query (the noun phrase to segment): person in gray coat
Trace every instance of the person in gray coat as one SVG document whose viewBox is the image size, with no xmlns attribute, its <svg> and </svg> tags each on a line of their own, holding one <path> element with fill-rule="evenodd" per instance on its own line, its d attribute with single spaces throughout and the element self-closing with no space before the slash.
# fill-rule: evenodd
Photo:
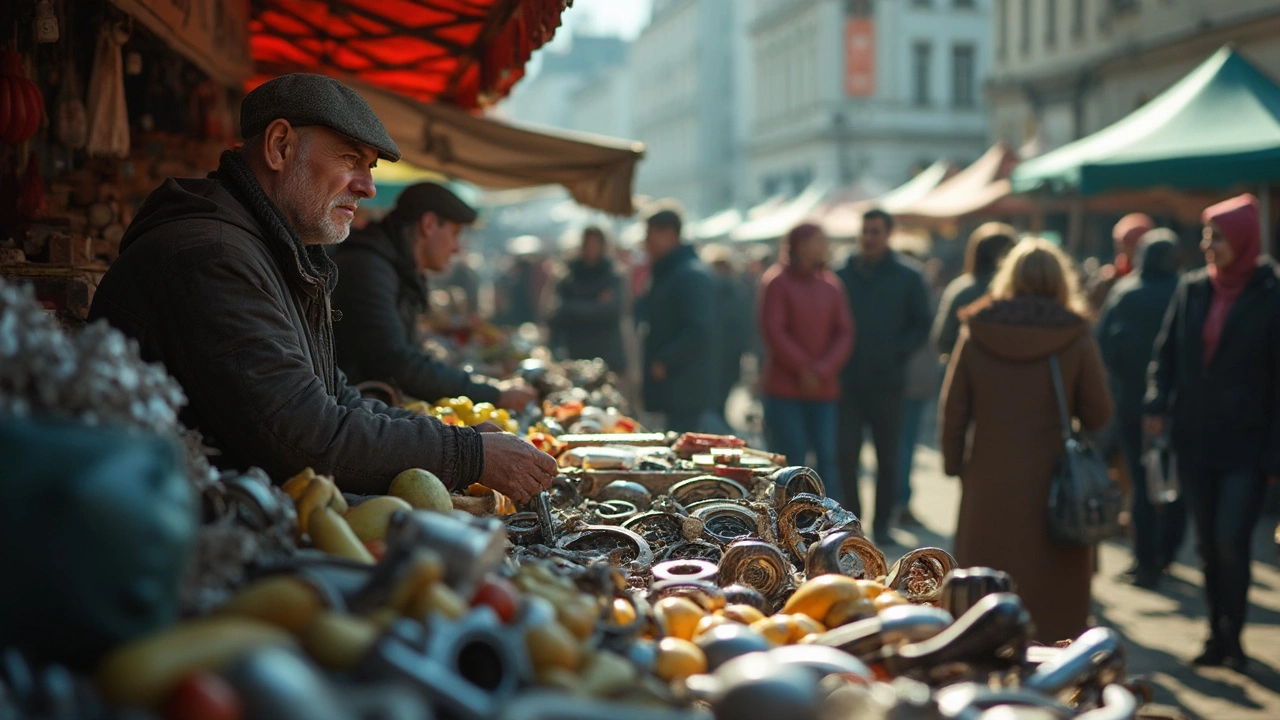
<svg viewBox="0 0 1280 720">
<path fill-rule="evenodd" d="M 952 281 L 944 290 L 933 325 L 931 339 L 937 353 L 945 359 L 950 355 L 958 339 L 962 323 L 958 315 L 961 310 L 979 299 L 985 294 L 1002 258 L 1006 255 L 1016 242 L 1017 232 L 1012 226 L 997 222 L 989 222 L 981 225 L 970 234 L 966 251 L 964 273 Z"/>
<path fill-rule="evenodd" d="M 1182 501 L 1156 506 L 1149 499 L 1143 462 L 1142 409 L 1147 386 L 1148 365 L 1167 310 L 1178 284 L 1177 235 L 1170 230 L 1159 228 L 1147 232 L 1141 239 L 1136 261 L 1138 272 L 1128 275 L 1113 286 L 1106 300 L 1096 327 L 1096 336 L 1109 374 L 1112 394 L 1115 400 L 1120 444 L 1130 475 L 1132 491 L 1131 511 L 1134 529 L 1134 565 L 1128 572 L 1138 587 L 1154 588 L 1164 571 L 1174 558 L 1184 535 L 1186 517 Z"/>
</svg>

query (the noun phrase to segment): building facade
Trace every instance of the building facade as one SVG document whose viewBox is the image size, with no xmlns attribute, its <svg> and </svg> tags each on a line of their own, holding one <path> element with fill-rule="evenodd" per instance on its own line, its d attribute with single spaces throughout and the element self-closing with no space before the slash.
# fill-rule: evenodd
<svg viewBox="0 0 1280 720">
<path fill-rule="evenodd" d="M 570 117 L 566 127 L 573 130 L 623 139 L 635 139 L 633 116 L 634 85 L 629 64 L 605 70 L 583 84 L 570 96 L 568 106 Z"/>
<path fill-rule="evenodd" d="M 559 51 L 550 47 L 540 54 L 541 65 L 534 77 L 518 84 L 510 97 L 501 106 L 501 114 L 525 122 L 559 128 L 574 128 L 576 114 L 573 100 L 583 88 L 626 66 L 628 43 L 621 38 L 573 35 L 566 50 Z"/>
<path fill-rule="evenodd" d="M 1172 85 L 1228 41 L 1263 70 L 1280 77 L 1280 3 L 1275 0 L 996 0 L 992 15 L 995 67 L 987 89 L 991 110 L 993 136 L 1017 147 L 1034 147 L 1037 152 L 1052 149 L 1111 125 Z"/>
<path fill-rule="evenodd" d="M 991 0 L 750 0 L 748 32 L 751 111 L 747 135 L 747 180 L 755 200 L 798 193 L 812 182 L 840 186 L 866 179 L 891 187 L 907 180 L 915 171 L 942 157 L 963 163 L 978 158 L 987 143 L 987 110 L 981 88 L 991 63 Z"/>
<path fill-rule="evenodd" d="M 637 193 L 657 198 L 673 198 L 680 201 L 692 217 L 703 217 L 734 204 L 738 114 L 734 103 L 739 84 L 734 57 L 735 15 L 743 5 L 737 0 L 654 0 L 651 22 L 631 45 L 629 70 L 634 94 L 631 103 L 633 139 L 646 143 L 647 153 L 637 172 Z"/>
</svg>

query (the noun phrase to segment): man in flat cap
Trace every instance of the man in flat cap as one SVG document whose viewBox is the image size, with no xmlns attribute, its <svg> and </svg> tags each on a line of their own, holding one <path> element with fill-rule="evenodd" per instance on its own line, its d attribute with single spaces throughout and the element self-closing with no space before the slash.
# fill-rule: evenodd
<svg viewBox="0 0 1280 720">
<path fill-rule="evenodd" d="M 334 476 L 343 491 L 383 494 L 396 474 L 408 468 L 427 468 L 455 489 L 478 481 L 523 501 L 550 485 L 556 469 L 554 460 L 513 435 L 457 428 L 359 396 L 336 365 L 330 296 L 338 275 L 323 247 L 346 239 L 359 202 L 376 194 L 370 170 L 378 160 L 397 161 L 401 154 L 365 100 L 347 86 L 325 76 L 296 74 L 270 80 L 244 97 L 240 119 L 244 147 L 223 153 L 218 170 L 205 179 L 168 179 L 146 199 L 122 240 L 120 256 L 103 278 L 92 303 L 90 319 L 104 318 L 139 342 L 145 359 L 162 362 L 183 387 L 189 400 L 181 418 L 220 453 L 213 460 L 224 468 L 262 467 L 278 482 L 307 467 Z"/>
<path fill-rule="evenodd" d="M 356 232 L 332 254 L 339 271 L 339 282 L 333 294 L 333 304 L 343 317 L 334 327 L 338 365 L 353 384 L 373 380 L 389 383 L 410 396 L 428 401 L 463 396 L 511 410 L 521 410 L 537 397 L 532 389 L 522 386 L 503 388 L 436 360 L 426 353 L 418 339 L 417 320 L 429 307 L 425 271 L 442 272 L 459 248 L 458 233 L 477 218 L 476 212 L 446 187 L 433 183 L 421 183 L 406 188 L 387 217 Z"/>
</svg>

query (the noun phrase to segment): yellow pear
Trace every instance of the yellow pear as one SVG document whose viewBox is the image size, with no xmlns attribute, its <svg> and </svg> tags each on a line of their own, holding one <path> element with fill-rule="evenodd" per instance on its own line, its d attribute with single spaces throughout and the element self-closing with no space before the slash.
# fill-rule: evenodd
<svg viewBox="0 0 1280 720">
<path fill-rule="evenodd" d="M 363 542 L 384 540 L 391 515 L 398 511 L 412 512 L 413 506 L 403 499 L 392 496 L 379 496 L 370 499 L 352 508 L 346 513 L 345 518 L 358 538 Z"/>
<path fill-rule="evenodd" d="M 449 492 L 440 479 L 431 472 L 421 469 L 409 469 L 402 472 L 393 479 L 388 494 L 405 500 L 414 508 L 446 513 L 452 512 L 453 506 Z"/>
</svg>

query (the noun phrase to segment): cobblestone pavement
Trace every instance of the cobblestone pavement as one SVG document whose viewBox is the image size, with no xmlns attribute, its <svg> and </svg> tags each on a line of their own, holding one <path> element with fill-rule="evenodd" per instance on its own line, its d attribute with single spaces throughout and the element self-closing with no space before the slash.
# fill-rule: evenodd
<svg viewBox="0 0 1280 720">
<path fill-rule="evenodd" d="M 1255 541 L 1254 584 L 1250 594 L 1251 610 L 1243 642 L 1253 662 L 1249 678 L 1223 668 L 1194 670 L 1187 662 L 1199 652 L 1206 636 L 1201 574 L 1192 546 L 1191 532 L 1178 562 L 1156 591 L 1141 590 L 1118 579 L 1132 561 L 1128 546 L 1118 542 L 1102 546 L 1099 570 L 1093 582 L 1094 624 L 1112 627 L 1128 640 L 1130 674 L 1146 676 L 1156 689 L 1155 702 L 1180 708 L 1188 717 L 1206 720 L 1280 720 L 1280 565 L 1271 535 L 1277 519 L 1270 517 L 1262 521 Z M 931 544 L 950 550 L 960 495 L 957 480 L 943 476 L 939 453 L 922 445 L 917 451 L 914 470 L 912 511 L 925 527 L 917 532 L 894 530 L 894 541 L 903 547 L 885 550 L 892 560 L 895 552 Z M 870 500 L 871 484 L 863 478 L 864 508 L 875 507 Z"/>
</svg>

